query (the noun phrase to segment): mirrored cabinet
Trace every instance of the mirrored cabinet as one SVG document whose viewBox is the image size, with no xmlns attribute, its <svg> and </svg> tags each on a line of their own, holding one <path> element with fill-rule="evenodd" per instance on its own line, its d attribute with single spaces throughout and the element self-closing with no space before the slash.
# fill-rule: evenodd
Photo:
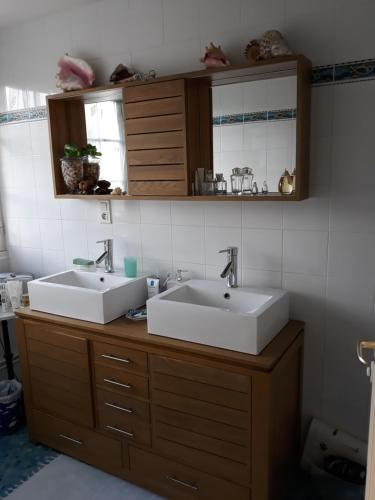
<svg viewBox="0 0 375 500">
<path fill-rule="evenodd" d="M 54 183 L 56 198 L 74 197 L 120 199 L 161 199 L 279 201 L 298 201 L 308 197 L 309 146 L 310 132 L 310 92 L 311 62 L 302 55 L 292 55 L 249 64 L 204 70 L 195 72 L 53 95 L 47 98 Z M 111 188 L 120 187 L 123 194 L 97 194 L 68 189 L 61 169 L 60 160 L 64 153 L 64 144 L 72 144 L 82 149 L 88 143 L 100 150 L 100 178 L 111 182 Z"/>
</svg>

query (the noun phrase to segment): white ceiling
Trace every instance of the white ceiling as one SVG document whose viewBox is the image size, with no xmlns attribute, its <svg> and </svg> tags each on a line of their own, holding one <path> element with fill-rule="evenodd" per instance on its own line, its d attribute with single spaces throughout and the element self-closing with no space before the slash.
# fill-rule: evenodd
<svg viewBox="0 0 375 500">
<path fill-rule="evenodd" d="M 65 10 L 71 7 L 94 2 L 96 0 L 0 0 L 0 28 L 4 28 L 33 19 L 57 12 Z"/>
</svg>

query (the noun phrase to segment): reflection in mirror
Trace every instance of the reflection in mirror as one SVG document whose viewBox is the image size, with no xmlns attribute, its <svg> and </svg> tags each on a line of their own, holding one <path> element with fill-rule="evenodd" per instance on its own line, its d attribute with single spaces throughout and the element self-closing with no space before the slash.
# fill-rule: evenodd
<svg viewBox="0 0 375 500">
<path fill-rule="evenodd" d="M 213 130 L 214 164 L 214 174 L 223 174 L 228 183 L 228 192 L 232 192 L 230 176 L 233 168 L 243 168 L 248 167 L 253 169 L 254 178 L 260 193 L 265 180 L 270 192 L 278 192 L 279 181 L 286 168 L 291 175 L 295 167 L 296 147 L 296 124 L 297 82 L 296 76 L 287 76 L 263 80 L 216 86 L 212 88 Z"/>
<path fill-rule="evenodd" d="M 126 170 L 125 165 L 126 158 L 125 147 L 124 120 L 121 101 L 106 101 L 102 102 L 90 103 L 85 104 L 85 111 L 87 142 L 94 145 L 102 154 L 100 161 L 100 179 L 104 179 L 111 182 L 111 188 L 119 186 L 125 191 L 126 183 L 125 174 Z"/>
</svg>

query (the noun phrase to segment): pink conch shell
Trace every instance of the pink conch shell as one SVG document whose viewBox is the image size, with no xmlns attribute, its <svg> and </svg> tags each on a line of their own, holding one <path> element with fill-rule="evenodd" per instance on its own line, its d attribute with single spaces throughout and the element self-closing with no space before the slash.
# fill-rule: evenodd
<svg viewBox="0 0 375 500">
<path fill-rule="evenodd" d="M 59 71 L 56 76 L 56 86 L 66 91 L 78 90 L 91 87 L 95 79 L 94 72 L 88 63 L 81 59 L 72 57 L 68 55 L 64 55 L 58 62 Z"/>
<path fill-rule="evenodd" d="M 217 48 L 212 42 L 206 47 L 206 51 L 203 58 L 199 60 L 208 68 L 213 67 L 228 66 L 230 63 L 223 52 L 220 45 Z"/>
</svg>

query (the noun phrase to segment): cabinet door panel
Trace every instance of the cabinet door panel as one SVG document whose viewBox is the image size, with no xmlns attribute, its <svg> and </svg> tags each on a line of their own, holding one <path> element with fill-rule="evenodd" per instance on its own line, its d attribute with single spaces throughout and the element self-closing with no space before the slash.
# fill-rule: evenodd
<svg viewBox="0 0 375 500">
<path fill-rule="evenodd" d="M 184 99 L 181 97 L 173 97 L 171 98 L 159 99 L 142 101 L 134 103 L 125 104 L 125 113 L 126 119 L 147 117 L 169 115 L 183 113 L 184 111 Z"/>
<path fill-rule="evenodd" d="M 184 80 L 180 79 L 181 80 L 173 80 L 159 83 L 151 82 L 150 83 L 132 87 L 128 87 L 125 91 L 125 95 L 124 95 L 126 103 L 170 97 L 178 96 L 182 96 L 184 93 Z"/>
</svg>

